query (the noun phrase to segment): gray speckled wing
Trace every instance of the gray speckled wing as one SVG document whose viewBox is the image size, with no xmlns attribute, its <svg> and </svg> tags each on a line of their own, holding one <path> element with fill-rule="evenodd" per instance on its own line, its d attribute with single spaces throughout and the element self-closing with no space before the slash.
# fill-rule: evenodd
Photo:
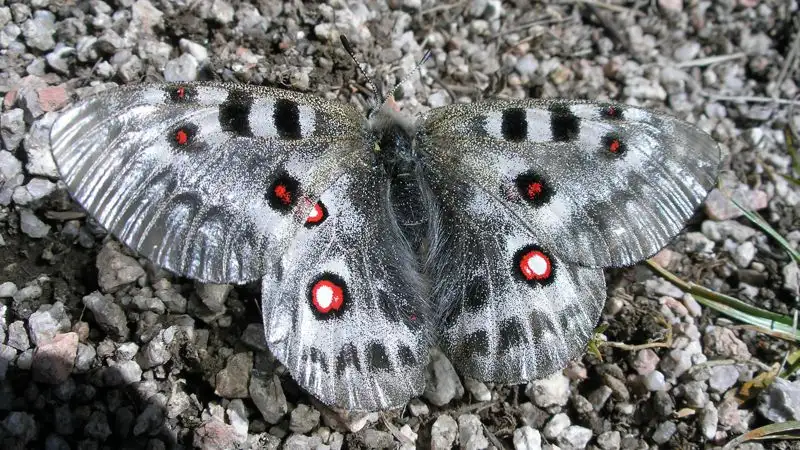
<svg viewBox="0 0 800 450">
<path fill-rule="evenodd" d="M 103 92 L 64 112 L 51 131 L 52 152 L 62 177 L 73 197 L 117 238 L 157 264 L 177 273 L 204 281 L 241 283 L 260 278 L 264 272 L 265 257 L 282 252 L 307 218 L 320 194 L 341 175 L 341 167 L 351 160 L 363 158 L 363 116 L 350 107 L 283 90 L 227 84 L 191 83 L 166 85 L 134 85 Z"/>
<path fill-rule="evenodd" d="M 581 355 L 595 327 L 606 298 L 605 285 L 602 269 L 583 267 L 556 256 L 552 249 L 544 245 L 506 209 L 479 187 L 452 179 L 439 172 L 428 172 L 428 184 L 437 195 L 441 236 L 433 251 L 433 264 L 429 269 L 431 274 L 440 274 L 433 293 L 439 310 L 442 349 L 461 372 L 476 379 L 504 383 L 519 383 L 544 377 L 563 368 L 567 362 Z"/>
<path fill-rule="evenodd" d="M 351 169 L 321 196 L 315 220 L 298 233 L 289 249 L 278 262 L 270 266 L 262 281 L 263 311 L 268 346 L 301 386 L 325 403 L 353 410 L 373 411 L 402 405 L 422 392 L 425 384 L 424 373 L 430 341 L 427 321 L 432 317 L 427 307 L 412 251 L 402 236 L 388 200 L 390 181 L 379 168 L 362 165 Z"/>
<path fill-rule="evenodd" d="M 453 177 L 476 184 L 495 201 L 496 207 L 506 209 L 509 220 L 519 223 L 561 259 L 586 266 L 601 267 L 629 265 L 654 254 L 679 232 L 715 183 L 720 161 L 720 149 L 710 136 L 691 125 L 672 117 L 629 106 L 582 102 L 519 100 L 449 106 L 432 110 L 419 121 L 418 148 L 429 160 L 430 170 L 446 171 Z"/>
</svg>

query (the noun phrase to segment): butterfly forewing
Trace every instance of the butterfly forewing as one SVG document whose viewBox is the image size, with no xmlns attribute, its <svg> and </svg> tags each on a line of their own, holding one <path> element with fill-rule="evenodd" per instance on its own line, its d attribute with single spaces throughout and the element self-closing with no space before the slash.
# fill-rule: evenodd
<svg viewBox="0 0 800 450">
<path fill-rule="evenodd" d="M 75 199 L 116 237 L 157 264 L 182 275 L 210 282 L 247 282 L 263 275 L 265 255 L 281 252 L 309 215 L 317 198 L 341 173 L 342 164 L 363 157 L 363 116 L 350 108 L 309 96 L 275 89 L 207 83 L 162 85 L 135 85 L 103 92 L 65 112 L 54 124 L 51 134 L 53 155 L 63 179 Z"/>
<path fill-rule="evenodd" d="M 630 265 L 654 254 L 681 230 L 684 224 L 714 185 L 720 160 L 719 148 L 710 136 L 691 125 L 672 117 L 628 106 L 583 102 L 520 100 L 449 106 L 432 110 L 421 119 L 418 139 L 420 152 L 426 156 L 431 171 L 447 171 L 453 177 L 478 186 L 514 219 L 536 236 L 537 240 L 566 261 L 593 267 Z"/>
</svg>

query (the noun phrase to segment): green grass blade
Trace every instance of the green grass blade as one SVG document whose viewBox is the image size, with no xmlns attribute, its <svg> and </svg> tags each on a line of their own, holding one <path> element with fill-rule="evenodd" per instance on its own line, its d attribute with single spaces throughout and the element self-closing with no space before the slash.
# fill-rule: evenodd
<svg viewBox="0 0 800 450">
<path fill-rule="evenodd" d="M 779 243 L 792 258 L 796 262 L 800 263 L 800 254 L 792 248 L 788 241 L 773 228 L 758 214 L 742 206 L 736 200 L 731 199 L 735 206 L 741 210 L 748 219 Z"/>
<path fill-rule="evenodd" d="M 800 435 L 796 434 L 800 431 L 800 421 L 786 421 L 788 422 L 770 424 L 750 431 L 739 436 L 727 443 L 722 450 L 733 450 L 737 446 L 746 442 L 754 440 L 777 439 L 781 439 L 785 440 L 792 439 L 800 439 Z"/>
<path fill-rule="evenodd" d="M 742 322 L 761 328 L 765 333 L 791 341 L 800 342 L 800 333 L 794 327 L 794 321 L 792 317 L 756 307 L 733 297 L 718 293 L 702 286 L 690 282 L 686 282 L 651 260 L 646 261 L 649 268 L 695 298 L 701 304 Z"/>
</svg>

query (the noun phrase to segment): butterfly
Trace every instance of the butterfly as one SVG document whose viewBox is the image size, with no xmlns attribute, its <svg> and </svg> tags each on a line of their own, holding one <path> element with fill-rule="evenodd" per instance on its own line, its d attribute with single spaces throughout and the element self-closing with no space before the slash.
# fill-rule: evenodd
<svg viewBox="0 0 800 450">
<path fill-rule="evenodd" d="M 599 318 L 606 296 L 603 268 L 631 265 L 652 255 L 676 236 L 715 183 L 721 155 L 715 140 L 696 127 L 668 115 L 620 104 L 561 100 L 507 100 L 436 107 L 412 121 L 377 100 L 366 116 L 355 107 L 292 91 L 250 85 L 200 82 L 129 85 L 101 93 L 66 110 L 51 130 L 52 155 L 72 197 L 118 239 L 153 262 L 177 274 L 205 282 L 238 284 L 261 280 L 263 324 L 269 348 L 300 385 L 324 403 L 350 410 L 381 410 L 401 405 L 423 392 L 430 345 L 438 344 L 462 375 L 507 385 L 548 376 L 581 354 Z"/>
</svg>

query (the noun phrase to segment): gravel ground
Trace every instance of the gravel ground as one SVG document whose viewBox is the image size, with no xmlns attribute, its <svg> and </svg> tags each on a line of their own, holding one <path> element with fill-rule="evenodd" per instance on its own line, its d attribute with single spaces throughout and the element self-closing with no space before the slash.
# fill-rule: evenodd
<svg viewBox="0 0 800 450">
<path fill-rule="evenodd" d="M 668 111 L 709 131 L 729 155 L 721 178 L 724 191 L 761 213 L 796 249 L 800 240 L 800 191 L 780 175 L 789 173 L 790 165 L 781 130 L 788 123 L 800 128 L 800 108 L 759 100 L 796 98 L 799 85 L 798 0 L 664 0 L 591 5 L 568 1 L 553 5 L 478 0 L 438 3 L 426 0 L 399 0 L 370 3 L 335 1 L 329 7 L 260 0 L 253 5 L 235 0 L 0 1 L 0 90 L 4 94 L 0 135 L 0 448 L 203 448 L 413 448 L 620 449 L 713 447 L 760 425 L 800 418 L 800 381 L 782 380 L 743 404 L 733 395 L 748 380 L 781 360 L 789 347 L 785 342 L 738 327 L 640 266 L 608 273 L 609 295 L 603 318 L 607 340 L 635 345 L 663 339 L 671 326 L 672 347 L 631 350 L 601 346 L 602 360 L 588 354 L 551 378 L 517 386 L 494 386 L 459 377 L 442 354 L 433 354 L 428 391 L 400 411 L 349 416 L 329 410 L 304 393 L 266 351 L 258 310 L 259 287 L 200 285 L 166 274 L 118 245 L 68 199 L 49 153 L 49 129 L 62 107 L 111 83 L 210 79 L 280 86 L 362 104 L 362 82 L 337 38 L 346 34 L 378 79 L 390 85 L 406 75 L 427 48 L 433 58 L 402 89 L 397 102 L 411 114 L 439 105 L 488 97 L 558 97 L 614 100 Z M 717 190 L 685 232 L 658 256 L 659 261 L 681 277 L 774 311 L 789 313 L 797 304 L 800 270 L 773 241 L 743 218 Z M 791 448 L 791 442 L 770 442 L 763 447 Z"/>
</svg>

